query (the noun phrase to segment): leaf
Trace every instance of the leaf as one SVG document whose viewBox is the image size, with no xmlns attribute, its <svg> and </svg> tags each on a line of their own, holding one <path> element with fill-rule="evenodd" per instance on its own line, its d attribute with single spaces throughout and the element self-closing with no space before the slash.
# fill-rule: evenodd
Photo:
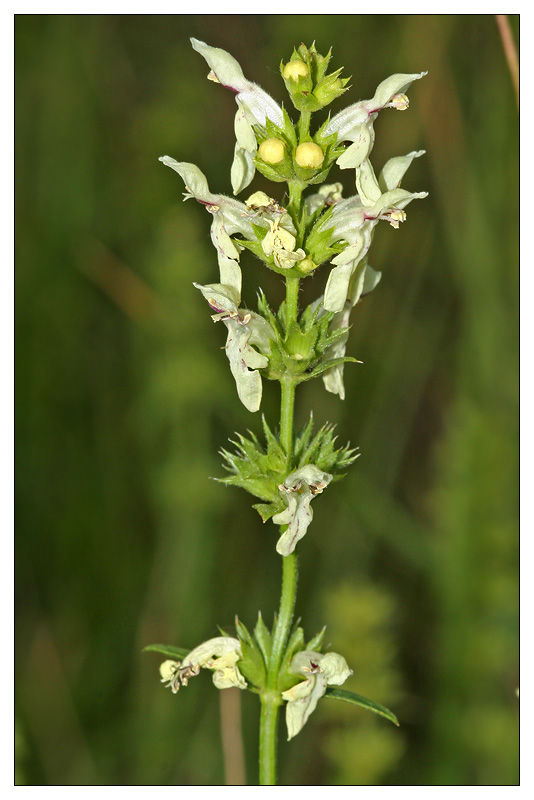
<svg viewBox="0 0 534 800">
<path fill-rule="evenodd" d="M 258 313 L 266 319 L 275 333 L 279 336 L 282 335 L 277 318 L 271 309 L 262 290 L 260 288 L 258 296 Z"/>
<path fill-rule="evenodd" d="M 306 451 L 313 431 L 313 413 L 310 413 L 310 418 L 308 422 L 297 436 L 294 449 L 295 460 L 300 464 L 300 457 L 302 453 Z"/>
<path fill-rule="evenodd" d="M 326 629 L 326 626 L 308 642 L 305 647 L 305 650 L 319 651 L 320 653 Z"/>
<path fill-rule="evenodd" d="M 254 642 L 251 635 L 244 624 L 236 616 L 235 620 L 235 624 L 238 635 L 242 642 L 246 643 L 252 647 L 254 647 Z"/>
<path fill-rule="evenodd" d="M 266 677 L 265 663 L 261 651 L 254 642 L 251 646 L 246 641 L 241 641 L 242 657 L 239 661 L 239 669 L 249 684 L 260 689 L 264 686 Z M 251 686 L 247 687 L 252 690 Z"/>
<path fill-rule="evenodd" d="M 143 648 L 143 652 L 156 652 L 170 657 L 177 660 L 182 660 L 190 651 L 189 649 L 179 648 L 167 645 L 159 644 L 152 644 L 154 645 L 149 645 Z"/>
<path fill-rule="evenodd" d="M 271 634 L 264 622 L 260 611 L 258 614 L 258 619 L 254 631 L 254 635 L 257 642 L 263 655 L 266 667 L 268 666 L 271 652 L 272 642 Z"/>
<path fill-rule="evenodd" d="M 347 702 L 356 705 L 373 712 L 387 719 L 397 726 L 400 724 L 395 714 L 385 707 L 366 698 L 355 693 L 342 689 L 327 687 L 325 697 L 329 697 Z"/>
<path fill-rule="evenodd" d="M 284 133 L 290 143 L 295 147 L 297 146 L 297 139 L 295 131 L 294 126 L 284 106 L 282 106 L 282 110 L 284 119 Z"/>
<path fill-rule="evenodd" d="M 270 429 L 266 420 L 265 415 L 262 415 L 262 424 L 267 446 L 267 452 L 270 456 L 274 456 L 280 459 L 285 460 L 286 455 L 277 438 Z"/>
<path fill-rule="evenodd" d="M 284 656 L 283 661 L 288 666 L 296 650 L 301 649 L 304 645 L 304 630 L 299 626 L 300 618 L 295 622 L 292 632 L 291 632 Z"/>
<path fill-rule="evenodd" d="M 241 239 L 243 240 L 239 240 L 240 244 L 245 248 L 249 250 L 258 258 L 268 265 L 275 264 L 272 258 L 266 256 L 264 252 L 260 241 L 252 241 Z"/>
<path fill-rule="evenodd" d="M 304 646 L 304 632 L 302 628 L 298 626 L 298 620 L 291 634 L 281 664 L 278 679 L 278 687 L 280 692 L 284 691 L 290 688 L 294 685 L 302 680 L 302 676 L 297 676 L 289 672 L 291 661 L 295 653 Z"/>
<path fill-rule="evenodd" d="M 264 522 L 268 521 L 273 515 L 283 510 L 282 504 L 278 505 L 273 503 L 259 503 L 252 506 L 258 513 Z"/>
<path fill-rule="evenodd" d="M 338 341 L 344 337 L 347 337 L 351 326 L 336 328 L 326 333 L 319 341 L 316 347 L 316 351 L 319 355 L 321 354 Z"/>
<path fill-rule="evenodd" d="M 329 360 L 318 365 L 310 372 L 301 378 L 301 380 L 308 380 L 318 376 L 327 370 L 337 365 L 345 363 L 362 363 L 352 357 L 342 357 Z"/>
</svg>

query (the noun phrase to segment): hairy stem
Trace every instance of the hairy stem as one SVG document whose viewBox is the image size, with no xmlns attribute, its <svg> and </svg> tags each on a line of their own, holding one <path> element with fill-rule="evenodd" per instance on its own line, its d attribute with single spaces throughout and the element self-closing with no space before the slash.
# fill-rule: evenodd
<svg viewBox="0 0 534 800">
<path fill-rule="evenodd" d="M 286 313 L 288 325 L 297 320 L 298 314 L 298 295 L 300 280 L 297 276 L 297 278 L 288 277 L 286 280 Z"/>
<path fill-rule="evenodd" d="M 271 655 L 268 668 L 266 689 L 261 696 L 260 739 L 259 764 L 259 785 L 276 785 L 277 748 L 278 712 L 282 701 L 278 686 L 278 675 L 291 627 L 295 604 L 298 573 L 298 563 L 296 553 L 283 557 L 283 567 L 282 590 L 279 612 L 274 631 Z"/>
<path fill-rule="evenodd" d="M 261 701 L 260 728 L 259 753 L 259 785 L 276 785 L 277 754 L 277 738 L 278 714 L 280 703 L 278 693 L 272 695 L 266 691 L 262 694 Z"/>
<path fill-rule="evenodd" d="M 293 444 L 294 405 L 295 391 L 295 383 L 291 377 L 286 377 L 281 383 L 281 408 L 280 431 L 280 442 L 286 454 L 286 460 L 288 469 L 291 463 Z"/>
<path fill-rule="evenodd" d="M 295 604 L 298 575 L 298 564 L 296 552 L 282 558 L 283 564 L 282 591 L 279 611 L 273 637 L 271 655 L 267 679 L 268 688 L 276 689 L 279 668 L 289 636 Z"/>
<path fill-rule="evenodd" d="M 303 202 L 302 194 L 306 184 L 297 179 L 296 180 L 289 182 L 289 199 L 287 207 L 287 210 L 293 221 L 297 232 L 297 246 L 301 247 L 303 238 L 303 216 L 302 212 Z"/>
<path fill-rule="evenodd" d="M 305 141 L 309 136 L 309 129 L 311 118 L 311 111 L 302 111 L 298 125 L 298 133 L 300 142 Z"/>
</svg>

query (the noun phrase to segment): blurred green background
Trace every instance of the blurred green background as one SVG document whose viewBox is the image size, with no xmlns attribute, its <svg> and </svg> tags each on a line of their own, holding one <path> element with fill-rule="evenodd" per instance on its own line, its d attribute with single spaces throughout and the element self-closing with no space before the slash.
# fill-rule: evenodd
<svg viewBox="0 0 534 800">
<path fill-rule="evenodd" d="M 248 77 L 288 104 L 277 67 L 301 41 L 334 52 L 333 67 L 344 66 L 353 88 L 333 109 L 372 95 L 379 82 L 393 72 L 430 72 L 410 89 L 411 107 L 405 115 L 386 110 L 378 117 L 373 162 L 378 171 L 388 157 L 424 147 L 428 153 L 411 167 L 404 186 L 431 194 L 408 208 L 408 221 L 398 232 L 383 224 L 375 235 L 371 262 L 384 278 L 354 314 L 348 351 L 365 363 L 346 367 L 347 400 L 325 393 L 320 380 L 303 386 L 298 397 L 297 424 L 303 424 L 312 406 L 317 421 L 337 422 L 340 444 L 348 440 L 363 453 L 346 478 L 314 504 L 315 520 L 302 547 L 298 608 L 308 637 L 327 624 L 327 640 L 355 669 L 346 687 L 391 707 L 402 721 L 399 729 L 360 710 L 324 699 L 300 736 L 288 745 L 281 731 L 280 780 L 281 784 L 504 785 L 518 783 L 517 507 L 518 503 L 518 109 L 494 15 L 219 15 L 18 15 L 16 19 L 16 405 L 17 783 L 115 785 L 222 784 L 225 780 L 220 743 L 220 695 L 205 672 L 176 697 L 159 684 L 159 656 L 140 652 L 146 644 L 160 641 L 189 648 L 231 626 L 235 614 L 252 626 L 259 608 L 269 623 L 278 604 L 280 571 L 276 526 L 261 523 L 247 494 L 209 479 L 224 474 L 217 452 L 236 431 L 259 430 L 261 420 L 240 406 L 224 354 L 224 329 L 212 324 L 204 300 L 191 284 L 218 280 L 206 212 L 194 202 L 182 205 L 182 180 L 156 161 L 163 154 L 199 164 L 214 191 L 231 194 L 229 171 L 234 149 L 234 96 L 206 80 L 207 64 L 189 45 L 190 35 L 232 52 Z M 248 782 L 256 783 L 257 704 L 255 695 L 241 693 Z M 282 287 L 244 252 L 244 301 L 252 304 L 259 285 L 276 304 Z M 265 386 L 263 411 L 274 426 L 278 416 L 277 383 Z M 304 300 L 321 294 L 327 273 L 306 281 Z M 352 193 L 352 174 L 335 170 L 330 175 Z M 519 17 L 509 18 L 517 41 Z M 268 186 L 260 176 L 250 190 Z"/>
</svg>

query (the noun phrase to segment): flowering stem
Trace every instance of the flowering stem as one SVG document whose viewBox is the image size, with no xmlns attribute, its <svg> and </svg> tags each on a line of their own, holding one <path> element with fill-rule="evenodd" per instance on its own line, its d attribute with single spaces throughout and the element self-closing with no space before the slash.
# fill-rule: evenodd
<svg viewBox="0 0 534 800">
<path fill-rule="evenodd" d="M 369 161 L 358 156 L 363 146 L 367 155 L 374 140 L 373 120 L 382 107 L 407 108 L 406 88 L 424 74 L 396 74 L 380 84 L 373 99 L 354 104 L 310 134 L 311 110 L 302 110 L 296 127 L 283 109 L 258 86 L 246 80 L 238 63 L 229 53 L 192 38 L 193 48 L 209 62 L 211 78 L 236 92 L 240 110 L 235 124 L 238 141 L 231 177 L 235 195 L 248 186 L 256 168 L 276 183 L 287 181 L 288 198 L 283 207 L 263 192 L 257 192 L 245 203 L 210 192 L 206 176 L 193 164 L 164 156 L 159 159 L 181 176 L 188 192 L 213 215 L 212 239 L 218 253 L 220 284 L 195 285 L 228 329 L 226 351 L 240 400 L 251 413 L 259 410 L 263 377 L 279 379 L 281 389 L 279 444 L 265 422 L 266 451 L 252 433 L 250 440 L 240 436 L 236 455 L 221 451 L 233 476 L 223 481 L 243 487 L 265 502 L 255 506 L 264 519 L 283 521 L 277 549 L 283 559 L 280 603 L 271 633 L 259 615 L 253 637 L 236 617 L 237 638 L 224 635 L 212 638 L 188 652 L 158 644 L 148 648 L 173 656 L 160 665 L 161 680 L 175 692 L 203 667 L 214 670 L 213 681 L 218 689 L 232 689 L 233 694 L 225 694 L 221 705 L 225 744 L 231 736 L 232 708 L 226 704 L 239 688 L 258 692 L 261 704 L 259 743 L 259 785 L 276 785 L 278 714 L 284 704 L 289 739 L 301 730 L 327 685 L 340 686 L 352 672 L 341 655 L 311 651 L 313 641 L 319 650 L 320 635 L 304 646 L 304 631 L 297 625 L 291 637 L 298 579 L 297 542 L 303 537 L 312 518 L 310 501 L 333 480 L 334 474 L 355 459 L 354 450 L 335 448 L 330 426 L 323 426 L 310 443 L 312 419 L 295 447 L 294 420 L 296 385 L 324 373 L 326 389 L 344 396 L 339 366 L 351 358 L 344 357 L 347 319 L 344 312 L 339 324 L 320 314 L 320 303 L 327 312 L 339 313 L 352 293 L 346 270 L 358 267 L 360 279 L 371 290 L 380 277 L 362 260 L 377 220 L 386 219 L 396 228 L 405 217 L 404 205 L 426 193 L 411 193 L 399 188 L 400 179 L 419 150 L 386 163 L 380 186 Z M 281 71 L 296 108 L 324 108 L 344 92 L 348 79 L 339 79 L 340 70 L 325 76 L 330 54 L 325 57 L 302 44 Z M 241 307 L 240 247 L 246 247 L 286 279 L 286 297 L 276 316 L 262 296 L 257 315 Z M 324 296 L 306 310 L 299 323 L 299 281 L 348 248 L 340 269 L 331 270 Z M 303 197 L 307 187 L 324 182 L 335 160 L 341 168 L 356 168 L 358 195 L 339 205 L 339 190 Z M 388 710 L 347 691 L 334 695 L 381 713 Z M 227 784 L 244 783 L 244 776 L 227 775 Z M 243 149 L 257 151 L 253 166 Z M 501 27 L 507 15 L 496 15 Z"/>
<path fill-rule="evenodd" d="M 278 694 L 276 692 L 271 696 L 266 690 L 261 697 L 260 733 L 259 748 L 259 785 L 276 785 L 277 733 L 279 702 Z"/>
<path fill-rule="evenodd" d="M 272 647 L 267 672 L 266 688 L 261 697 L 260 738 L 260 785 L 276 785 L 276 776 L 278 711 L 282 701 L 278 687 L 278 675 L 291 627 L 296 598 L 298 571 L 298 563 L 296 553 L 282 557 L 283 573 L 280 606 L 273 633 Z M 281 381 L 280 441 L 286 453 L 287 469 L 291 468 L 293 445 L 294 411 L 295 397 L 295 381 L 292 375 L 286 375 Z M 298 304 L 299 278 L 288 278 L 286 280 L 286 315 L 288 326 L 298 319 Z M 298 192 L 298 205 L 300 205 L 301 188 Z M 290 199 L 294 200 L 295 196 L 292 191 Z"/>
<path fill-rule="evenodd" d="M 291 377 L 286 377 L 281 382 L 281 410 L 280 433 L 280 442 L 286 454 L 286 462 L 289 469 L 292 456 L 293 434 L 293 417 L 295 390 L 295 383 Z"/>
<path fill-rule="evenodd" d="M 281 381 L 281 407 L 280 430 L 280 441 L 286 453 L 286 458 L 288 469 L 291 463 L 293 440 L 293 428 L 295 393 L 295 382 L 293 377 L 288 373 Z M 291 323 L 297 321 L 298 311 L 298 295 L 300 278 L 286 278 L 286 316 L 288 329 Z"/>
<path fill-rule="evenodd" d="M 311 112 L 307 111 L 302 111 L 300 117 L 298 125 L 298 129 L 299 139 L 302 142 L 308 137 L 309 133 L 309 129 L 311 118 Z"/>
<path fill-rule="evenodd" d="M 286 280 L 286 314 L 288 322 L 289 323 L 297 320 L 298 312 L 298 295 L 300 279 L 298 278 L 292 278 L 288 277 Z"/>
</svg>

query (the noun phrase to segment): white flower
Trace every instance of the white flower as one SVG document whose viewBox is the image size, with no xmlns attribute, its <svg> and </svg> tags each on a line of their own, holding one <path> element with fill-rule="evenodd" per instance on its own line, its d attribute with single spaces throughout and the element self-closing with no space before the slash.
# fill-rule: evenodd
<svg viewBox="0 0 534 800">
<path fill-rule="evenodd" d="M 345 356 L 349 331 L 348 330 L 349 320 L 352 309 L 352 304 L 347 301 L 343 309 L 335 315 L 329 327 L 329 332 L 343 328 L 347 328 L 346 333 L 338 339 L 323 353 L 323 359 L 326 360 L 341 358 Z M 326 390 L 334 394 L 338 394 L 341 400 L 344 400 L 345 394 L 343 378 L 344 364 L 339 364 L 323 373 L 323 382 Z"/>
<path fill-rule="evenodd" d="M 344 328 L 348 330 L 328 348 L 324 352 L 320 362 L 344 357 L 346 353 L 346 346 L 348 341 L 350 316 L 353 308 L 353 303 L 348 300 L 340 312 L 335 313 L 329 326 L 329 332 Z M 374 270 L 364 261 L 359 264 L 351 281 L 350 295 L 355 301 L 369 293 L 375 288 L 381 277 L 381 273 Z M 344 369 L 344 364 L 338 364 L 322 374 L 323 382 L 326 390 L 334 394 L 338 394 L 342 401 L 345 397 L 345 392 L 343 379 Z M 318 313 L 318 319 L 326 313 L 323 304 L 325 296 L 321 296 L 310 305 L 315 313 L 318 306 L 323 306 Z"/>
<path fill-rule="evenodd" d="M 180 175 L 186 187 L 185 199 L 194 198 L 212 214 L 211 239 L 217 251 L 221 283 L 202 286 L 195 283 L 215 312 L 212 319 L 223 321 L 228 330 L 226 352 L 235 381 L 240 399 L 248 410 L 254 412 L 260 408 L 262 393 L 262 381 L 258 370 L 269 365 L 266 353 L 270 353 L 270 340 L 274 335 L 265 319 L 253 312 L 239 310 L 242 280 L 239 258 L 238 244 L 231 239 L 232 234 L 239 233 L 251 241 L 256 239 L 251 220 L 257 225 L 268 227 L 272 218 L 289 226 L 294 232 L 294 227 L 285 210 L 273 201 L 258 210 L 254 204 L 244 204 L 228 196 L 211 194 L 205 175 L 196 165 L 185 162 L 178 162 L 168 156 L 159 159 Z M 302 251 L 284 253 L 282 249 L 280 264 L 284 263 L 283 258 L 292 259 L 290 266 L 305 255 Z M 253 345 L 264 349 L 264 354 L 253 349 Z M 285 235 L 294 239 L 293 234 L 285 229 Z"/>
<path fill-rule="evenodd" d="M 295 251 L 296 240 L 295 235 L 280 225 L 280 217 L 270 221 L 270 229 L 262 241 L 262 248 L 264 253 L 268 256 L 272 254 L 275 262 L 276 266 L 282 269 L 289 269 L 294 266 L 298 262 L 303 260 L 306 256 L 305 252 L 300 248 Z"/>
<path fill-rule="evenodd" d="M 380 187 L 384 192 L 399 188 L 402 179 L 407 170 L 415 158 L 421 157 L 427 151 L 422 150 L 418 151 L 413 151 L 403 156 L 394 157 L 388 160 L 384 166 L 379 176 L 378 181 Z"/>
<path fill-rule="evenodd" d="M 374 143 L 374 121 L 381 110 L 389 107 L 404 111 L 408 106 L 408 99 L 404 93 L 408 89 L 412 82 L 425 76 L 427 72 L 411 74 L 394 74 L 382 82 L 378 87 L 373 98 L 355 103 L 332 117 L 325 130 L 326 135 L 337 133 L 338 137 L 337 142 L 349 141 L 353 142 L 337 160 L 338 165 L 343 169 L 358 167 L 369 154 Z"/>
<path fill-rule="evenodd" d="M 225 349 L 240 400 L 250 412 L 254 412 L 260 409 L 262 394 L 262 380 L 258 370 L 268 366 L 269 360 L 266 353 L 270 353 L 270 340 L 275 337 L 268 322 L 262 317 L 254 312 L 238 308 L 241 296 L 231 287 L 218 284 L 201 285 L 194 283 L 195 287 L 199 289 L 215 313 L 211 316 L 216 321 L 222 321 L 227 328 L 228 334 Z M 253 345 L 259 348 L 262 352 L 254 349 Z"/>
<path fill-rule="evenodd" d="M 239 265 L 239 251 L 234 241 L 230 238 L 232 234 L 240 233 L 247 238 L 252 240 L 256 238 L 250 221 L 253 215 L 247 206 L 233 198 L 222 195 L 215 195 L 210 192 L 206 177 L 196 165 L 185 162 L 179 162 L 168 156 L 164 156 L 158 159 L 178 173 L 184 182 L 186 188 L 185 199 L 193 198 L 203 205 L 213 216 L 213 221 L 211 227 L 211 239 L 217 251 L 221 284 L 233 287 L 239 294 L 241 290 L 241 271 Z M 263 224 L 262 219 L 256 224 Z"/>
<path fill-rule="evenodd" d="M 204 57 L 211 71 L 208 77 L 235 92 L 238 106 L 234 126 L 237 140 L 231 174 L 232 187 L 235 195 L 250 184 L 255 174 L 253 157 L 257 150 L 257 141 L 252 127 L 255 123 L 264 126 L 267 119 L 279 126 L 283 126 L 284 118 L 282 109 L 271 96 L 256 84 L 246 79 L 237 60 L 223 49 L 212 47 L 201 41 L 191 38 L 192 47 Z"/>
<path fill-rule="evenodd" d="M 318 494 L 322 492 L 331 481 L 333 476 L 320 470 L 314 465 L 310 464 L 300 468 L 289 475 L 279 487 L 280 492 L 286 497 L 288 508 L 272 517 L 273 522 L 278 525 L 288 525 L 287 530 L 283 533 L 278 541 L 276 549 L 279 554 L 286 556 L 293 552 L 297 543 L 306 533 L 307 529 L 313 518 L 313 512 L 310 506 L 311 500 Z"/>
<path fill-rule="evenodd" d="M 354 306 L 361 296 L 366 278 L 376 285 L 380 276 L 368 267 L 356 276 L 357 267 L 363 263 L 371 244 L 374 226 L 381 220 L 388 221 L 393 227 L 398 228 L 400 222 L 405 220 L 406 216 L 403 210 L 412 200 L 427 197 L 427 192 L 412 193 L 400 188 L 394 188 L 383 193 L 379 191 L 372 196 L 377 198 L 372 206 L 363 205 L 360 196 L 355 196 L 335 204 L 331 217 L 324 224 L 334 228 L 331 242 L 345 240 L 349 244 L 341 253 L 332 260 L 334 268 L 329 275 L 324 294 L 324 306 L 327 311 L 341 312 L 348 298 Z M 366 191 L 371 192 L 368 185 Z"/>
<path fill-rule="evenodd" d="M 286 721 L 289 741 L 299 733 L 316 707 L 318 701 L 325 693 L 328 685 L 342 685 L 352 672 L 344 658 L 338 654 L 334 653 L 323 654 L 312 651 L 301 651 L 294 656 L 289 669 L 291 673 L 304 676 L 305 680 L 282 693 L 282 697 L 287 701 L 286 712 Z"/>
<path fill-rule="evenodd" d="M 425 197 L 427 193 L 410 193 L 399 188 L 403 176 L 414 159 L 423 155 L 425 151 L 414 151 L 406 155 L 390 159 L 385 165 L 377 181 L 369 160 L 365 159 L 360 167 L 356 168 L 356 180 L 358 195 L 336 203 L 332 215 L 325 223 L 325 227 L 335 227 L 331 242 L 343 240 L 347 242 L 347 247 L 331 261 L 334 267 L 329 276 L 322 301 L 325 310 L 337 312 L 331 324 L 330 329 L 348 327 L 351 309 L 363 297 L 375 288 L 382 274 L 372 269 L 366 261 L 375 227 L 379 220 L 386 220 L 396 229 L 406 218 L 404 208 L 412 199 Z M 326 389 L 344 399 L 343 363 L 327 371 L 322 377 Z M 325 352 L 324 357 L 330 359 L 344 357 L 348 332 Z M 322 198 L 319 194 L 311 196 L 313 203 L 319 208 Z"/>
<path fill-rule="evenodd" d="M 247 685 L 236 664 L 243 657 L 239 640 L 231 637 L 216 637 L 205 642 L 193 650 L 181 661 L 168 660 L 162 663 L 160 667 L 161 681 L 175 693 L 179 690 L 180 686 L 186 686 L 190 678 L 199 674 L 201 667 L 213 670 L 213 684 L 220 689 L 235 687 L 245 689 Z"/>
</svg>

